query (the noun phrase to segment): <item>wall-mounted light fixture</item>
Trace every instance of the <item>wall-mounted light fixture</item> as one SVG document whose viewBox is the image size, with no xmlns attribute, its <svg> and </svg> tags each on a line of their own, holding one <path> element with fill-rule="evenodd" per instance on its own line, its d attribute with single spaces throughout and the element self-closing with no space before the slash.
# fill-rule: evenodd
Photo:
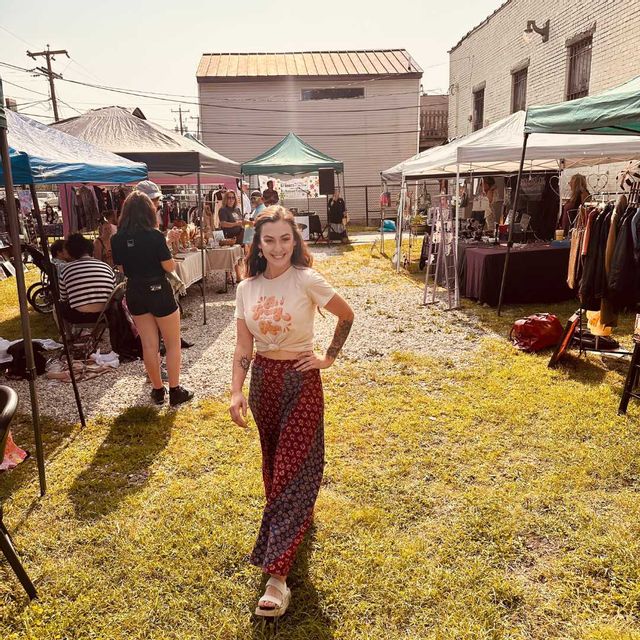
<svg viewBox="0 0 640 640">
<path fill-rule="evenodd" d="M 542 43 L 549 41 L 550 20 L 547 20 L 542 27 L 537 27 L 535 20 L 528 20 L 526 28 L 523 33 L 524 40 L 528 43 L 532 43 L 535 37 L 535 34 L 542 36 Z"/>
</svg>

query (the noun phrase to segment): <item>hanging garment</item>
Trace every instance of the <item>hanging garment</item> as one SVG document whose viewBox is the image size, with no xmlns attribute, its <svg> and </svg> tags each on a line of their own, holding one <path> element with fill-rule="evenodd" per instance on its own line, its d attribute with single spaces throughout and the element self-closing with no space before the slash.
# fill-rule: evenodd
<svg viewBox="0 0 640 640">
<path fill-rule="evenodd" d="M 97 199 L 94 190 L 84 184 L 78 191 L 78 196 L 81 203 L 84 216 L 84 224 L 82 229 L 93 231 L 97 228 L 100 218 Z"/>
<path fill-rule="evenodd" d="M 632 308 L 638 300 L 638 289 L 636 261 L 635 262 L 633 239 L 631 227 L 634 216 L 636 212 L 634 208 L 630 208 L 622 219 L 616 244 L 612 258 L 611 267 L 608 279 L 609 295 L 618 310 L 626 308 Z"/>
<path fill-rule="evenodd" d="M 584 262 L 583 272 L 580 284 L 579 295 L 582 308 L 594 311 L 599 311 L 604 270 L 604 249 L 608 235 L 610 210 L 605 210 L 597 214 L 592 223 L 589 237 L 589 241 Z"/>
<path fill-rule="evenodd" d="M 626 211 L 626 198 L 619 200 L 615 208 L 611 218 L 611 222 L 605 250 L 605 256 L 606 292 L 601 302 L 600 316 L 599 321 L 603 327 L 597 327 L 604 332 L 595 335 L 609 335 L 605 332 L 607 328 L 617 326 L 618 320 L 618 316 L 616 307 L 613 303 L 608 292 L 608 280 L 611 269 L 612 260 L 621 224 Z"/>
<path fill-rule="evenodd" d="M 586 231 L 588 216 L 587 210 L 581 208 L 573 230 L 571 233 L 570 250 L 568 270 L 567 283 L 571 289 L 575 289 L 579 281 L 580 275 L 581 257 L 582 247 Z"/>
</svg>

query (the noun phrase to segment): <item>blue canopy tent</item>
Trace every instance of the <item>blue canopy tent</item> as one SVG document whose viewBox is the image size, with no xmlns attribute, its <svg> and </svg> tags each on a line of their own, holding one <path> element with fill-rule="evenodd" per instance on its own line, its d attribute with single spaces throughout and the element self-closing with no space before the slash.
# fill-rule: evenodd
<svg viewBox="0 0 640 640">
<path fill-rule="evenodd" d="M 98 148 L 93 145 L 4 108 L 2 82 L 0 78 L 0 177 L 5 187 L 7 211 L 13 255 L 16 267 L 20 267 L 21 257 L 17 211 L 15 206 L 14 183 L 30 185 L 37 224 L 47 265 L 51 267 L 49 254 L 34 184 L 55 184 L 78 182 L 121 183 L 138 181 L 147 178 L 147 168 L 145 164 L 134 162 Z M 32 413 L 41 495 L 46 492 L 46 482 L 38 400 L 35 385 L 36 374 L 27 304 L 24 274 L 21 268 L 16 268 L 16 280 L 30 389 Z M 84 427 L 85 422 L 66 337 L 61 331 L 81 423 Z M 54 303 L 60 318 L 59 299 L 54 282 Z"/>
<path fill-rule="evenodd" d="M 9 150 L 13 180 L 17 184 L 55 184 L 89 182 L 118 184 L 144 180 L 147 176 L 147 168 L 145 164 L 129 160 L 17 113 L 7 110 L 5 114 L 6 118 Z M 0 165 L 0 180 L 4 179 L 3 169 Z"/>
</svg>

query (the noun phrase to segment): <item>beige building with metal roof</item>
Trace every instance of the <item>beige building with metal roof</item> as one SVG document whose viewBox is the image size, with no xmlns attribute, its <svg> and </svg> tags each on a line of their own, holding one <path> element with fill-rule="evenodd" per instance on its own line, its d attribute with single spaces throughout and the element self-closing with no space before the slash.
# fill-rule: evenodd
<svg viewBox="0 0 640 640">
<path fill-rule="evenodd" d="M 344 162 L 345 170 L 346 201 L 352 220 L 375 223 L 379 217 L 380 170 L 404 160 L 418 151 L 419 138 L 421 69 L 405 49 L 389 50 L 264 53 L 203 53 L 197 72 L 202 136 L 203 142 L 224 155 L 240 162 L 253 158 L 272 146 L 291 131 L 324 153 Z M 311 208 L 324 215 L 326 207 L 324 198 L 310 202 Z M 306 207 L 306 199 L 295 202 L 287 201 L 288 206 Z"/>
</svg>

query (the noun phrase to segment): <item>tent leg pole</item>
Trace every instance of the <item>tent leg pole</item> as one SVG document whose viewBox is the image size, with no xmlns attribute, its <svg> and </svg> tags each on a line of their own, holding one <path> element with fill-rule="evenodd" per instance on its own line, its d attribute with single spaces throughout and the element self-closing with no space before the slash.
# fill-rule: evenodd
<svg viewBox="0 0 640 640">
<path fill-rule="evenodd" d="M 515 192 L 510 213 L 510 220 L 507 247 L 499 297 L 497 315 L 500 316 L 502 308 L 510 255 L 510 251 L 513 244 L 513 234 L 515 222 L 515 217 L 517 204 L 520 193 L 521 182 L 526 153 L 527 145 L 529 134 L 525 132 L 520 163 Z"/>
<path fill-rule="evenodd" d="M 385 191 L 385 184 L 382 178 L 382 172 L 381 175 L 381 184 L 380 207 L 380 245 L 381 255 L 385 256 L 384 249 L 384 232 L 383 225 L 384 217 L 382 201 L 382 195 Z"/>
<path fill-rule="evenodd" d="M 403 221 L 404 217 L 405 195 L 407 187 L 403 178 L 399 202 L 399 209 L 397 218 L 396 241 L 396 249 L 395 253 L 396 259 L 396 273 L 400 273 L 401 250 Z"/>
<path fill-rule="evenodd" d="M 202 288 L 203 316 L 203 325 L 207 325 L 206 294 L 205 290 L 206 284 L 205 249 L 203 223 L 204 225 L 203 210 L 201 192 L 201 181 L 200 170 L 197 173 L 197 198 L 198 216 L 200 224 L 201 256 L 202 278 Z"/>
<path fill-rule="evenodd" d="M 559 162 L 558 185 L 559 207 L 558 217 L 556 224 L 556 229 L 562 218 L 563 209 L 561 193 L 561 182 L 564 170 L 565 164 L 564 158 Z"/>
<path fill-rule="evenodd" d="M 46 492 L 46 479 L 43 448 L 38 399 L 35 382 L 36 374 L 27 303 L 25 281 L 23 269 L 19 233 L 19 225 L 17 211 L 15 205 L 15 197 L 12 177 L 6 128 L 0 126 L 0 157 L 4 172 L 4 178 L 6 202 L 12 250 L 16 275 L 16 280 L 26 361 L 29 382 L 32 416 L 40 489 L 40 495 L 44 496 Z M 0 97 L 2 92 L 0 88 Z"/>
<path fill-rule="evenodd" d="M 38 234 L 40 238 L 46 266 L 51 276 L 51 284 L 54 300 L 54 309 L 59 322 L 62 323 L 62 311 L 60 305 L 60 300 L 57 277 L 54 266 L 51 262 L 47 239 L 44 230 L 35 187 L 32 183 L 30 189 L 33 202 Z M 60 333 L 65 355 L 69 369 L 70 377 L 80 421 L 82 428 L 86 428 L 86 423 L 82 404 L 73 367 L 73 362 L 66 334 L 63 327 Z"/>
<path fill-rule="evenodd" d="M 455 204 L 454 229 L 454 245 L 453 249 L 454 279 L 454 308 L 458 308 L 460 305 L 460 293 L 458 267 L 458 250 L 459 232 L 460 210 L 459 184 L 460 180 L 460 167 L 458 163 L 457 167 L 456 178 L 456 183 L 454 189 Z"/>
</svg>

